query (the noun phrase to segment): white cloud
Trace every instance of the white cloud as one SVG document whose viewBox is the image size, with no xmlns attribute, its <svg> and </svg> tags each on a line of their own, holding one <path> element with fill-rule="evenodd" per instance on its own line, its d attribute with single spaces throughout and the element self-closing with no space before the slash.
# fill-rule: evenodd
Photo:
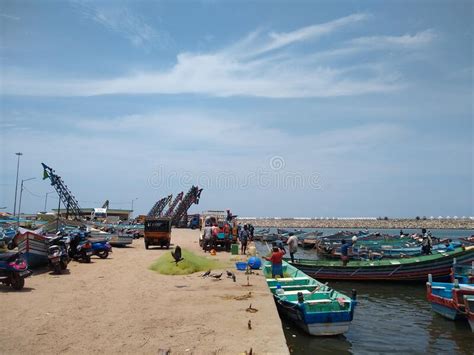
<svg viewBox="0 0 474 355">
<path fill-rule="evenodd" d="M 18 21 L 22 18 L 15 16 L 3 13 L 0 13 L 0 17 L 10 20 Z"/>
<path fill-rule="evenodd" d="M 260 31 L 255 31 L 236 43 L 216 51 L 205 53 L 182 52 L 177 55 L 176 63 L 170 69 L 158 71 L 143 71 L 137 70 L 132 73 L 109 79 L 53 80 L 11 70 L 6 71 L 4 80 L 7 84 L 2 88 L 3 94 L 63 96 L 88 96 L 114 94 L 200 94 L 219 97 L 245 96 L 276 98 L 333 97 L 359 95 L 394 91 L 404 87 L 403 76 L 384 64 L 382 60 L 362 65 L 355 63 L 350 66 L 323 65 L 321 61 L 326 56 L 348 55 L 360 51 L 368 51 L 386 48 L 410 48 L 414 50 L 419 46 L 428 44 L 435 36 L 432 30 L 423 31 L 414 35 L 361 37 L 346 42 L 346 47 L 304 55 L 285 47 L 330 34 L 337 30 L 366 19 L 369 15 L 355 14 L 329 22 L 306 27 L 287 33 L 272 33 L 268 36 L 262 36 Z M 117 24 L 94 12 L 98 21 L 113 28 Z M 148 39 L 146 30 L 134 40 L 140 44 Z M 120 26 L 132 27 L 133 21 L 122 21 Z M 131 35 L 137 31 L 129 31 Z"/>
<path fill-rule="evenodd" d="M 364 48 L 395 48 L 399 47 L 404 48 L 415 48 L 429 44 L 436 38 L 436 34 L 433 30 L 429 29 L 412 35 L 407 34 L 400 36 L 373 36 L 357 38 L 352 40 L 351 42 L 354 46 Z"/>
<path fill-rule="evenodd" d="M 238 42 L 227 50 L 227 54 L 232 56 L 249 57 L 262 54 L 270 51 L 279 49 L 289 45 L 328 35 L 340 29 L 369 18 L 369 14 L 353 14 L 328 22 L 304 27 L 291 32 L 281 33 L 273 32 L 269 33 L 268 38 L 262 39 L 261 31 L 256 31 L 251 33 L 242 40 Z"/>
<path fill-rule="evenodd" d="M 137 47 L 144 47 L 161 45 L 169 39 L 164 33 L 159 33 L 145 21 L 142 17 L 135 14 L 128 8 L 116 2 L 109 4 L 103 2 L 99 3 L 86 0 L 73 0 L 72 2 L 75 7 L 84 17 L 101 25 L 110 31 L 115 32 L 124 37 Z"/>
</svg>

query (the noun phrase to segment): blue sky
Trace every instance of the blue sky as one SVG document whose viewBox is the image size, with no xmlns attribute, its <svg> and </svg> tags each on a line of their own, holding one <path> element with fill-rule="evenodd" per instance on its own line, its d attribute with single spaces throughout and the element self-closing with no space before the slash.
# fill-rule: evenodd
<svg viewBox="0 0 474 355">
<path fill-rule="evenodd" d="M 186 1 L 1 1 L 0 6 L 0 123 L 1 135 L 0 206 L 13 210 L 17 150 L 22 152 L 20 179 L 37 177 L 25 184 L 21 211 L 32 212 L 43 209 L 45 193 L 52 190 L 42 179 L 41 161 L 51 166 L 62 176 L 83 207 L 97 207 L 108 198 L 114 208 L 130 208 L 133 198 L 136 213 L 146 213 L 160 197 L 188 189 L 192 183 L 205 187 L 200 204 L 192 210 L 231 208 L 236 214 L 250 216 L 404 216 L 473 215 L 473 2 L 467 1 Z M 48 208 L 58 203 L 51 193 Z"/>
</svg>

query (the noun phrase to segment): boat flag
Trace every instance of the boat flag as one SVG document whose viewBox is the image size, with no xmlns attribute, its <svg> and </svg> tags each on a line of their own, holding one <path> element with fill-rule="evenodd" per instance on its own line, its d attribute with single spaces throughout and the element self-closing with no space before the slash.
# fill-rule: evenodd
<svg viewBox="0 0 474 355">
<path fill-rule="evenodd" d="M 43 176 L 43 180 L 49 178 L 49 175 L 46 169 L 44 167 Z"/>
</svg>

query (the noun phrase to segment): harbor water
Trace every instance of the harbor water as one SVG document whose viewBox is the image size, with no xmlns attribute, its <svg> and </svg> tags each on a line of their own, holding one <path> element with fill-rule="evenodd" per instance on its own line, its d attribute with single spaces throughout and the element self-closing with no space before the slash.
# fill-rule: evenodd
<svg viewBox="0 0 474 355">
<path fill-rule="evenodd" d="M 444 318 L 432 311 L 430 305 L 426 299 L 425 283 L 394 283 L 330 281 L 329 286 L 350 296 L 352 289 L 357 290 L 358 302 L 353 322 L 348 332 L 344 335 L 333 337 L 315 337 L 308 335 L 286 319 L 282 319 L 283 328 L 290 351 L 295 354 L 442 354 L 474 354 L 474 336 L 466 320 L 452 321 Z M 433 230 L 432 234 L 437 237 L 449 237 L 453 239 L 474 235 L 474 230 Z M 315 251 L 304 250 L 300 248 L 296 257 L 303 258 L 317 258 Z M 260 254 L 266 255 L 268 251 L 265 243 L 256 243 Z M 325 236 L 335 233 L 340 230 L 321 230 Z M 399 230 L 380 230 L 381 233 L 398 234 Z M 410 233 L 420 231 L 414 230 L 405 230 Z"/>
</svg>

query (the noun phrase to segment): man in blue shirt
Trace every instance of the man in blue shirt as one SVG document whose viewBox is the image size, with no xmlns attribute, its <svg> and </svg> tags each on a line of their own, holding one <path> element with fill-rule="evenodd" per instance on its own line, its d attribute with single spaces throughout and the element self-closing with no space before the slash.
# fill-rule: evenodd
<svg viewBox="0 0 474 355">
<path fill-rule="evenodd" d="M 341 240 L 341 258 L 343 265 L 344 266 L 346 266 L 348 264 L 349 260 L 349 249 L 356 243 L 357 239 L 357 237 L 355 236 L 353 237 L 352 238 L 352 242 L 346 242 L 345 240 Z"/>
</svg>

